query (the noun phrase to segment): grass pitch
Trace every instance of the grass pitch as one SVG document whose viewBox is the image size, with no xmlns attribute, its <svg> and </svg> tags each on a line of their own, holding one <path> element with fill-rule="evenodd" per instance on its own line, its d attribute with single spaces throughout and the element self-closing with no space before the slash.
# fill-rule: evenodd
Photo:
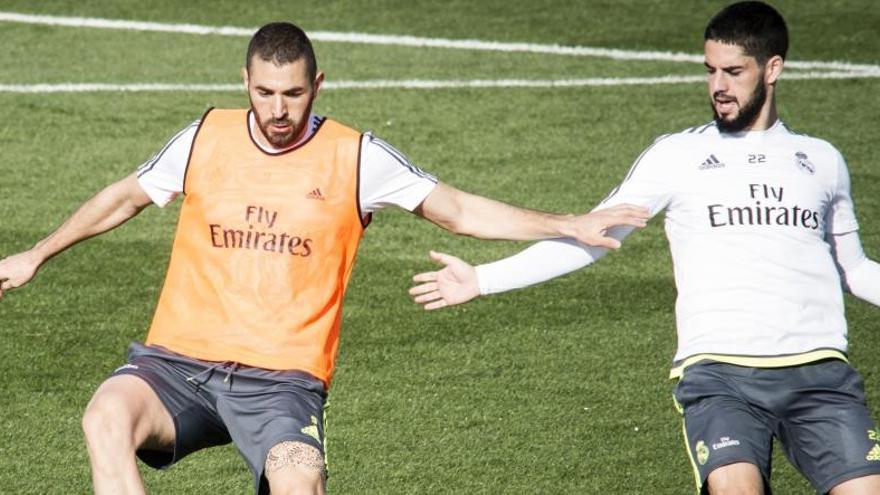
<svg viewBox="0 0 880 495">
<path fill-rule="evenodd" d="M 439 248 L 478 263 L 513 253 L 523 244 L 482 242 L 450 236 L 402 211 L 379 212 L 364 239 L 346 302 L 341 353 L 332 390 L 328 444 L 332 474 L 328 488 L 335 493 L 611 493 L 691 494 L 692 480 L 666 375 L 674 347 L 674 288 L 669 257 L 659 220 L 628 240 L 622 251 L 583 271 L 530 290 L 495 296 L 443 312 L 426 314 L 408 301 L 409 276 L 430 267 L 426 251 Z M 618 183 L 638 153 L 657 136 L 709 120 L 702 84 L 536 89 L 338 90 L 323 92 L 315 110 L 383 137 L 441 179 L 464 189 L 534 208 L 563 211 L 587 211 Z M 0 408 L 0 493 L 88 493 L 91 487 L 78 418 L 95 388 L 122 361 L 127 342 L 143 339 L 163 279 L 177 213 L 177 205 L 147 210 L 123 228 L 80 245 L 49 263 L 29 286 L 0 301 L 0 362 L 4 363 Z M 723 3 L 672 1 L 407 2 L 403 1 L 291 3 L 132 1 L 43 2 L 3 0 L 0 10 L 25 13 L 248 27 L 287 18 L 311 29 L 699 53 L 704 23 Z M 246 106 L 244 92 L 0 94 L 0 256 L 30 247 L 100 187 L 132 171 L 208 106 Z M 247 39 L 1 23 L 0 84 L 104 82 L 236 83 Z M 316 42 L 319 63 L 331 80 L 402 79 L 552 79 L 702 74 L 699 64 L 613 61 L 591 58 Z M 867 255 L 880 259 L 880 176 L 876 169 L 879 79 L 782 81 L 778 95 L 782 118 L 794 129 L 829 139 L 847 156 Z M 869 0 L 815 2 L 775 1 L 789 22 L 792 38 L 791 59 L 880 64 L 879 15 Z M 143 471 L 153 493 L 246 493 L 252 489 L 249 473 L 233 447 L 198 452 L 166 472 Z M 848 297 L 852 360 L 864 376 L 876 418 L 880 399 L 880 309 Z M 773 483 L 779 493 L 810 493 L 809 486 L 777 455 Z"/>
</svg>

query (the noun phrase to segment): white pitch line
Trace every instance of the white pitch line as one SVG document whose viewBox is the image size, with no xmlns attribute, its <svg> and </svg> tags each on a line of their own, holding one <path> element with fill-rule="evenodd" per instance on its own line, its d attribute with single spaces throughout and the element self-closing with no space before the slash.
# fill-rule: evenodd
<svg viewBox="0 0 880 495">
<path fill-rule="evenodd" d="M 782 74 L 782 79 L 787 80 L 810 80 L 833 79 L 850 79 L 873 78 L 880 78 L 880 68 L 877 69 L 851 72 L 851 71 L 814 72 L 788 72 Z"/>
<path fill-rule="evenodd" d="M 638 60 L 697 63 L 702 64 L 704 60 L 703 55 L 676 52 L 623 50 L 580 46 L 563 46 L 555 44 L 516 43 L 474 40 L 461 40 L 394 35 L 380 35 L 364 33 L 321 31 L 313 31 L 308 34 L 315 41 L 439 48 L 503 52 L 517 52 L 607 58 L 617 60 Z M 0 22 L 10 22 L 56 26 L 178 33 L 184 34 L 250 37 L 257 28 L 131 21 L 95 18 L 36 15 L 0 11 Z M 793 69 L 823 69 L 855 72 L 880 70 L 880 65 L 858 64 L 836 61 L 790 61 L 785 64 Z"/>
<path fill-rule="evenodd" d="M 204 35 L 214 35 L 244 37 L 252 36 L 257 28 L 217 27 L 189 24 L 163 23 L 117 20 L 98 18 L 72 17 L 43 15 L 34 15 L 0 11 L 0 21 L 30 24 L 70 27 L 78 27 L 139 31 L 161 32 Z"/>
<path fill-rule="evenodd" d="M 670 75 L 657 77 L 597 78 L 549 80 L 504 79 L 500 80 L 374 80 L 352 81 L 326 81 L 322 87 L 329 90 L 364 89 L 451 89 L 474 88 L 559 88 L 627 86 L 701 83 L 705 81 L 705 75 L 688 75 L 682 76 Z M 60 84 L 0 84 L 0 93 L 40 94 L 53 93 L 151 92 L 239 92 L 244 91 L 242 84 L 185 84 L 151 83 L 118 84 L 104 83 L 62 83 Z M 783 79 L 802 80 L 880 78 L 880 71 L 852 73 L 854 72 L 821 72 L 787 73 L 783 75 Z"/>
<path fill-rule="evenodd" d="M 148 83 L 119 84 L 105 83 L 60 83 L 58 84 L 0 84 L 0 93 L 40 94 L 57 93 L 93 93 L 116 92 L 158 92 L 181 91 L 204 92 L 219 92 L 244 91 L 242 84 L 182 84 Z"/>
</svg>

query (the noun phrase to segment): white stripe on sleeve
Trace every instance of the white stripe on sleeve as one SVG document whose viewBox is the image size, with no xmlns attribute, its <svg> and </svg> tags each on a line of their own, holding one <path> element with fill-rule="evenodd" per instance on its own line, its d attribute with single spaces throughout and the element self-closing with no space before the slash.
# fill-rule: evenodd
<svg viewBox="0 0 880 495">
<path fill-rule="evenodd" d="M 389 206 L 395 206 L 411 211 L 419 205 L 436 186 L 437 180 L 434 176 L 423 171 L 413 164 L 399 151 L 391 145 L 369 133 L 364 133 L 361 145 L 360 190 L 360 204 L 362 213 L 367 214 Z"/>
<path fill-rule="evenodd" d="M 138 182 L 146 193 L 157 206 L 163 207 L 177 197 L 183 190 L 184 179 L 187 164 L 197 129 L 201 119 L 195 121 L 173 136 L 160 151 L 138 168 L 137 174 Z"/>
</svg>

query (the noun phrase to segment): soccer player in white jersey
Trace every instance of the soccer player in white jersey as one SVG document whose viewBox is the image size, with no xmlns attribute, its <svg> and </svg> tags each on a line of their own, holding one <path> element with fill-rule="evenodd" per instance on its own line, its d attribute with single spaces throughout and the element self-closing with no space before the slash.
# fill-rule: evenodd
<svg viewBox="0 0 880 495">
<path fill-rule="evenodd" d="M 587 244 L 617 246 L 605 233 L 610 225 L 643 225 L 648 212 L 628 205 L 579 216 L 547 214 L 518 208 L 455 190 L 413 166 L 402 154 L 382 140 L 311 113 L 322 79 L 307 35 L 291 23 L 271 23 L 260 29 L 251 40 L 243 73 L 251 109 L 213 110 L 172 138 L 163 149 L 131 175 L 97 193 L 56 230 L 29 250 L 0 260 L 0 296 L 27 283 L 45 261 L 78 242 L 117 227 L 151 204 L 163 206 L 180 194 L 185 195 L 165 286 L 145 345 L 132 344 L 128 363 L 118 368 L 96 391 L 82 419 L 96 494 L 144 493 L 135 455 L 154 467 L 165 467 L 202 448 L 234 441 L 252 472 L 257 493 L 324 493 L 323 406 L 336 354 L 342 298 L 358 242 L 372 212 L 397 205 L 454 233 L 486 238 L 529 239 L 569 236 Z"/>
<path fill-rule="evenodd" d="M 860 243 L 846 164 L 838 151 L 827 142 L 793 132 L 778 119 L 774 96 L 788 46 L 787 28 L 779 13 L 762 2 L 741 2 L 726 7 L 711 20 L 705 32 L 705 62 L 713 122 L 658 138 L 636 161 L 620 186 L 602 203 L 601 208 L 624 202 L 645 205 L 655 214 L 664 211 L 678 294 L 676 307 L 678 344 L 671 375 L 678 379 L 675 396 L 686 427 L 686 439 L 698 486 L 703 493 L 769 493 L 771 439 L 778 438 L 789 458 L 820 494 L 880 494 L 880 435 L 870 417 L 860 376 L 846 361 L 847 345 L 842 286 L 859 298 L 880 306 L 880 265 L 865 256 Z M 432 252 L 433 259 L 446 265 L 442 270 L 417 275 L 411 294 L 429 310 L 462 303 L 478 296 L 524 287 L 582 268 L 604 255 L 608 250 L 580 246 L 571 241 L 543 241 L 512 257 L 475 268 L 452 256 Z M 621 241 L 632 229 L 622 228 L 611 234 Z"/>
</svg>

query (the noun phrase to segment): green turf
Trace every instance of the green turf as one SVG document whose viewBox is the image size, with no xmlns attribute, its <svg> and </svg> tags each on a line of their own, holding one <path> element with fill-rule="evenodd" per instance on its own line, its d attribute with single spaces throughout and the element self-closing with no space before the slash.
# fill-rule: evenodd
<svg viewBox="0 0 880 495">
<path fill-rule="evenodd" d="M 666 377 L 674 346 L 674 288 L 669 257 L 660 221 L 629 239 L 622 250 L 593 267 L 533 289 L 485 298 L 463 307 L 426 315 L 405 297 L 411 274 L 431 267 L 426 251 L 439 248 L 479 262 L 514 253 L 522 244 L 454 238 L 402 211 L 380 212 L 365 237 L 346 302 L 341 352 L 331 395 L 330 491 L 357 494 L 460 493 L 691 494 L 692 479 Z M 403 150 L 418 164 L 457 187 L 544 210 L 586 211 L 620 181 L 635 156 L 657 136 L 708 120 L 703 84 L 559 89 L 349 90 L 324 91 L 316 110 L 375 133 Z M 163 279 L 177 212 L 177 205 L 149 209 L 125 227 L 81 245 L 50 262 L 27 288 L 10 293 L 0 304 L 0 360 L 3 364 L 0 410 L 0 493 L 89 493 L 90 481 L 78 418 L 95 388 L 122 360 L 126 343 L 143 337 Z M 699 53 L 703 23 L 722 3 L 674 1 L 582 2 L 405 2 L 401 1 L 297 3 L 93 1 L 72 2 L 3 0 L 0 10 L 141 20 L 251 26 L 280 17 L 298 19 L 305 28 Z M 28 248 L 103 185 L 130 172 L 209 106 L 244 106 L 241 93 L 182 93 L 0 95 L 0 256 Z M 1 24 L 0 83 L 101 82 L 236 83 L 246 39 Z M 599 59 L 320 43 L 317 51 L 330 80 L 617 77 L 701 73 L 700 65 L 609 61 Z M 879 113 L 874 99 L 880 79 L 782 82 L 779 93 L 782 116 L 793 128 L 831 140 L 848 157 L 864 246 L 871 257 L 880 259 L 880 177 L 874 165 Z M 879 16 L 871 1 L 800 2 L 778 2 L 792 27 L 792 58 L 880 63 Z M 247 493 L 250 475 L 232 447 L 198 453 L 167 472 L 143 471 L 153 493 Z M 880 402 L 879 309 L 848 297 L 852 359 L 866 379 L 870 403 Z M 779 493 L 810 493 L 808 486 L 779 455 L 774 462 L 774 485 Z"/>
</svg>

